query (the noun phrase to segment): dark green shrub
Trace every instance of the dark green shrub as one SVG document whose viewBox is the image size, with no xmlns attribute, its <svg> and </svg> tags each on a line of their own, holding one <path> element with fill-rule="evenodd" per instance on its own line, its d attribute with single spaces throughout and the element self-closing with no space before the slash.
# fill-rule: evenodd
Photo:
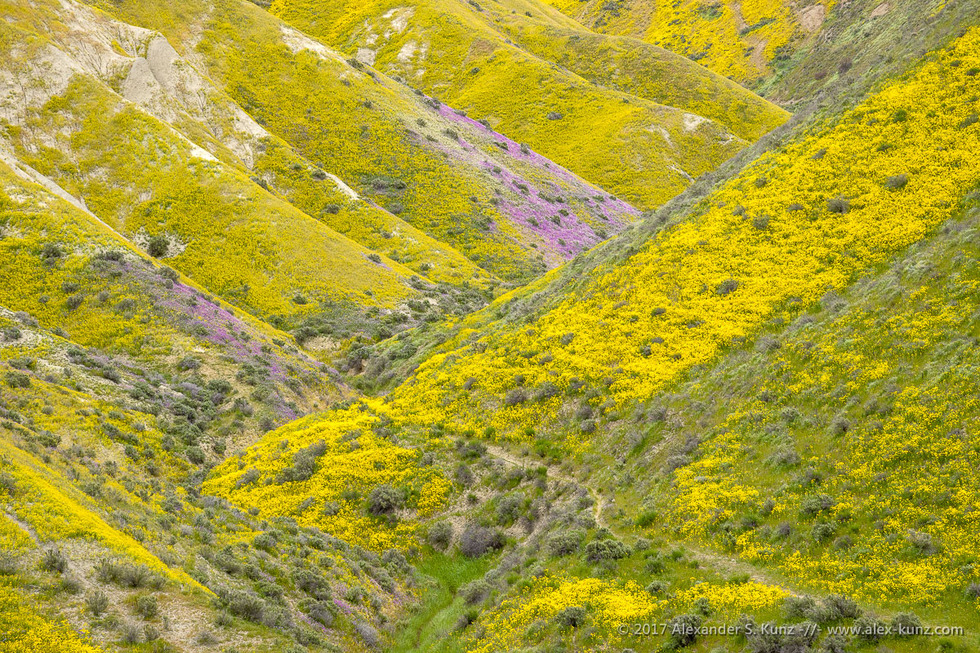
<svg viewBox="0 0 980 653">
<path fill-rule="evenodd" d="M 564 609 L 557 614 L 555 618 L 556 623 L 561 627 L 566 628 L 578 628 L 584 624 L 587 616 L 586 608 L 579 606 L 571 606 Z"/>
<path fill-rule="evenodd" d="M 10 388 L 17 389 L 25 389 L 31 387 L 31 381 L 29 376 L 22 373 L 10 371 L 5 374 L 5 381 Z"/>
<path fill-rule="evenodd" d="M 147 244 L 147 253 L 154 258 L 162 258 L 167 255 L 169 248 L 169 241 L 167 237 L 162 235 L 158 235 L 150 238 Z"/>
</svg>

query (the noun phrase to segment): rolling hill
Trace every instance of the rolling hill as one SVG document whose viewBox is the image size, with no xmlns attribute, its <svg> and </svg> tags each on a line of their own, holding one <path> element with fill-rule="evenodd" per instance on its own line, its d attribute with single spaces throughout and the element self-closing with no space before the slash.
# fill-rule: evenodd
<svg viewBox="0 0 980 653">
<path fill-rule="evenodd" d="M 393 2 L 68 0 L 4 0 L 0 38 L 0 652 L 439 651 L 741 651 L 747 653 L 964 653 L 980 650 L 980 560 L 977 556 L 977 279 L 980 170 L 980 6 L 975 2 L 810 3 L 486 0 Z M 793 116 L 740 84 L 796 110 Z"/>
</svg>

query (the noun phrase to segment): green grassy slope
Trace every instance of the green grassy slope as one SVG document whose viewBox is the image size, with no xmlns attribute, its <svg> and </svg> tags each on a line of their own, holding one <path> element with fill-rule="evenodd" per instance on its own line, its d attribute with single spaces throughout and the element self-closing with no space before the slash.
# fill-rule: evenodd
<svg viewBox="0 0 980 653">
<path fill-rule="evenodd" d="M 649 99 L 599 85 L 561 66 L 563 62 L 540 57 L 545 48 L 524 48 L 507 37 L 496 23 L 512 11 L 506 6 L 465 4 L 456 2 L 431 2 L 403 8 L 395 3 L 324 3 L 308 0 L 274 2 L 270 10 L 293 25 L 360 59 L 492 124 L 495 128 L 613 193 L 644 208 L 655 207 L 687 186 L 691 179 L 721 163 L 745 144 L 734 133 L 756 136 L 786 118 L 780 110 L 736 87 L 719 82 L 711 73 L 676 59 L 681 74 L 702 77 L 720 91 L 710 103 L 680 92 L 671 95 L 672 104 L 657 104 L 669 98 Z M 657 85 L 664 74 L 674 74 L 673 65 L 643 68 L 640 84 Z M 744 108 L 747 126 L 729 127 L 736 117 L 728 112 L 735 104 Z M 700 124 L 684 115 L 698 111 L 717 121 Z M 550 43 L 546 53 L 553 56 L 559 44 Z"/>
</svg>

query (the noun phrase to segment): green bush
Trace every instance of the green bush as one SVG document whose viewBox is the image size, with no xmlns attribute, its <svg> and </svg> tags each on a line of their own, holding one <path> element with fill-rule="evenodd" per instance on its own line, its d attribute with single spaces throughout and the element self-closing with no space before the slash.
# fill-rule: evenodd
<svg viewBox="0 0 980 653">
<path fill-rule="evenodd" d="M 400 508 L 404 506 L 405 500 L 405 493 L 401 490 L 386 484 L 382 484 L 373 489 L 368 498 L 368 510 L 373 516 L 390 515 Z"/>
<path fill-rule="evenodd" d="M 10 371 L 5 374 L 5 380 L 8 386 L 13 389 L 25 389 L 31 387 L 31 381 L 29 376 L 22 373 Z"/>
<path fill-rule="evenodd" d="M 586 559 L 590 562 L 598 562 L 606 560 L 612 560 L 621 559 L 629 556 L 630 552 L 628 547 L 623 543 L 614 539 L 605 539 L 591 541 L 586 545 L 585 552 Z"/>
<path fill-rule="evenodd" d="M 442 550 L 446 550 L 452 541 L 453 533 L 453 526 L 448 522 L 438 522 L 429 527 L 427 539 L 430 545 L 437 549 Z"/>
<path fill-rule="evenodd" d="M 729 278 L 719 284 L 716 288 L 716 293 L 720 296 L 726 296 L 734 292 L 739 286 L 739 281 Z"/>
<path fill-rule="evenodd" d="M 579 606 L 571 606 L 562 610 L 556 615 L 555 620 L 558 625 L 564 628 L 578 628 L 584 624 L 587 616 L 586 608 Z"/>
</svg>

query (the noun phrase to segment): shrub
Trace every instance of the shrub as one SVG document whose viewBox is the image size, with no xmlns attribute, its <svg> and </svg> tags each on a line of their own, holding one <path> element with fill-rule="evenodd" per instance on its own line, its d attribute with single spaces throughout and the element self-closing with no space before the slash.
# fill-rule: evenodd
<svg viewBox="0 0 980 653">
<path fill-rule="evenodd" d="M 381 264 L 382 261 L 381 256 L 375 253 L 373 253 L 368 256 L 368 259 L 377 264 Z"/>
<path fill-rule="evenodd" d="M 150 238 L 147 244 L 147 253 L 154 258 L 162 258 L 167 255 L 169 248 L 169 241 L 166 236 L 158 235 Z"/>
<path fill-rule="evenodd" d="M 815 599 L 810 596 L 788 596 L 784 602 L 784 609 L 787 619 L 804 618 L 811 618 L 817 611 L 817 605 Z"/>
<path fill-rule="evenodd" d="M 197 446 L 191 446 L 186 451 L 187 458 L 192 464 L 201 465 L 206 461 L 206 456 L 203 450 Z"/>
<path fill-rule="evenodd" d="M 555 620 L 558 625 L 565 628 L 577 628 L 584 624 L 587 614 L 585 608 L 580 606 L 571 606 L 562 610 L 556 615 Z"/>
<path fill-rule="evenodd" d="M 824 494 L 809 496 L 803 499 L 800 511 L 802 515 L 812 517 L 819 513 L 830 509 L 836 505 L 836 501 L 831 497 Z"/>
<path fill-rule="evenodd" d="M 46 549 L 41 561 L 41 566 L 44 570 L 63 574 L 68 568 L 68 558 L 58 549 L 56 548 Z"/>
<path fill-rule="evenodd" d="M 804 622 L 776 629 L 775 624 L 764 624 L 764 627 L 757 629 L 748 638 L 748 652 L 753 653 L 781 653 L 809 651 L 819 633 L 819 629 L 811 622 Z"/>
<path fill-rule="evenodd" d="M 387 484 L 382 484 L 373 489 L 368 498 L 368 510 L 373 516 L 392 515 L 395 511 L 403 506 L 405 501 L 405 496 L 404 492 Z"/>
<path fill-rule="evenodd" d="M 265 612 L 265 604 L 260 598 L 254 595 L 243 591 L 236 590 L 224 591 L 223 600 L 231 614 L 245 619 L 254 623 L 262 623 Z"/>
<path fill-rule="evenodd" d="M 895 615 L 892 620 L 891 624 L 892 634 L 900 638 L 906 638 L 922 634 L 923 630 L 923 626 L 919 617 L 913 613 L 903 612 Z"/>
<path fill-rule="evenodd" d="M 551 382 L 544 382 L 537 390 L 535 394 L 535 401 L 544 401 L 559 394 L 560 390 L 558 386 Z"/>
<path fill-rule="evenodd" d="M 332 597 L 332 591 L 329 583 L 324 577 L 313 571 L 304 569 L 296 572 L 294 576 L 294 581 L 298 589 L 305 592 L 315 599 L 323 601 L 329 601 Z"/>
<path fill-rule="evenodd" d="M 522 388 L 514 388 L 507 392 L 504 400 L 505 406 L 514 406 L 526 402 L 528 398 L 526 390 Z"/>
<path fill-rule="evenodd" d="M 667 625 L 667 631 L 670 635 L 670 642 L 676 648 L 681 648 L 692 645 L 696 642 L 702 622 L 702 616 L 688 613 L 679 615 L 670 620 Z"/>
<path fill-rule="evenodd" d="M 614 539 L 605 539 L 590 542 L 586 545 L 585 552 L 586 559 L 590 562 L 599 562 L 605 560 L 612 560 L 626 558 L 630 552 L 628 547 L 623 543 Z"/>
<path fill-rule="evenodd" d="M 754 217 L 752 223 L 753 227 L 761 231 L 767 229 L 771 221 L 771 217 L 767 215 L 762 215 Z"/>
<path fill-rule="evenodd" d="M 143 638 L 143 634 L 140 628 L 134 624 L 127 624 L 123 627 L 122 634 L 122 642 L 130 645 L 142 643 Z"/>
<path fill-rule="evenodd" d="M 850 208 L 850 203 L 846 199 L 840 198 L 833 198 L 828 201 L 827 207 L 830 212 L 840 214 L 845 214 L 849 212 Z"/>
<path fill-rule="evenodd" d="M 907 536 L 908 541 L 918 553 L 925 555 L 932 555 L 938 552 L 938 546 L 935 544 L 931 535 L 920 531 L 910 530 Z"/>
<path fill-rule="evenodd" d="M 739 288 L 739 281 L 729 278 L 718 285 L 715 292 L 720 296 L 725 296 L 730 294 Z"/>
<path fill-rule="evenodd" d="M 475 605 L 485 600 L 491 594 L 493 587 L 485 579 L 478 579 L 463 586 L 459 591 L 460 595 L 468 605 Z"/>
<path fill-rule="evenodd" d="M 667 581 L 659 580 L 654 580 L 647 585 L 645 589 L 649 593 L 655 595 L 665 595 L 669 589 L 670 585 Z"/>
<path fill-rule="evenodd" d="M 877 642 L 887 630 L 887 627 L 874 617 L 869 615 L 865 615 L 856 619 L 852 626 L 852 632 L 859 640 L 872 643 Z"/>
<path fill-rule="evenodd" d="M 965 118 L 959 123 L 958 128 L 961 129 L 965 129 L 979 122 L 980 122 L 980 117 L 977 113 L 973 113 Z"/>
<path fill-rule="evenodd" d="M 8 386 L 13 389 L 25 389 L 30 387 L 31 385 L 30 377 L 24 373 L 10 371 L 5 374 L 5 380 Z"/>
<path fill-rule="evenodd" d="M 354 624 L 354 629 L 369 648 L 378 649 L 380 648 L 382 643 L 381 636 L 375 628 L 366 622 L 359 621 Z"/>
<path fill-rule="evenodd" d="M 159 607 L 156 597 L 149 595 L 137 596 L 135 603 L 136 613 L 145 619 L 151 619 L 155 617 L 159 614 Z"/>
<path fill-rule="evenodd" d="M 562 114 L 558 112 L 552 111 L 553 112 L 549 112 L 547 116 L 548 120 L 557 121 L 555 120 L 560 120 L 564 117 L 563 116 Z"/>
<path fill-rule="evenodd" d="M 437 522 L 429 528 L 427 539 L 430 545 L 437 549 L 442 550 L 446 550 L 452 541 L 453 533 L 453 526 L 448 522 Z"/>
<path fill-rule="evenodd" d="M 504 543 L 503 536 L 498 530 L 486 528 L 474 523 L 469 523 L 460 536 L 460 551 L 464 556 L 472 558 L 480 557 L 491 551 L 501 549 Z"/>
<path fill-rule="evenodd" d="M 833 525 L 828 523 L 818 523 L 813 526 L 811 530 L 811 537 L 818 543 L 827 541 L 834 535 L 835 529 Z"/>
<path fill-rule="evenodd" d="M 333 604 L 327 601 L 322 601 L 305 599 L 299 602 L 299 609 L 315 621 L 328 628 L 332 627 L 335 621 L 335 616 Z"/>
<path fill-rule="evenodd" d="M 262 532 L 255 536 L 253 540 L 253 545 L 257 548 L 269 552 L 275 548 L 277 541 L 275 534 L 268 532 Z"/>
<path fill-rule="evenodd" d="M 823 599 L 823 616 L 825 621 L 836 621 L 842 619 L 853 619 L 860 616 L 860 610 L 856 602 L 849 598 L 839 594 L 831 594 Z"/>
<path fill-rule="evenodd" d="M 849 643 L 847 638 L 840 634 L 835 633 L 826 637 L 823 643 L 821 650 L 825 653 L 847 653 Z"/>
<path fill-rule="evenodd" d="M 103 592 L 97 590 L 86 597 L 85 605 L 87 610 L 95 617 L 101 616 L 108 608 L 109 604 L 109 597 Z"/>
<path fill-rule="evenodd" d="M 58 244 L 54 243 L 46 243 L 42 246 L 41 253 L 41 258 L 47 262 L 52 262 L 64 256 L 64 252 Z"/>
<path fill-rule="evenodd" d="M 579 549 L 584 538 L 584 531 L 574 529 L 557 533 L 548 540 L 547 547 L 550 554 L 555 557 L 562 557 L 576 553 Z"/>
<path fill-rule="evenodd" d="M 0 576 L 9 576 L 16 575 L 19 571 L 19 560 L 13 553 L 7 552 L 0 552 Z"/>
<path fill-rule="evenodd" d="M 194 639 L 196 643 L 202 646 L 213 646 L 219 642 L 218 638 L 210 631 L 205 630 L 198 632 Z"/>
<path fill-rule="evenodd" d="M 965 596 L 969 599 L 973 600 L 980 599 L 980 583 L 974 582 L 968 585 L 965 591 Z"/>
<path fill-rule="evenodd" d="M 276 479 L 277 483 L 282 484 L 288 482 L 299 482 L 309 480 L 315 473 L 318 459 L 323 456 L 327 449 L 326 444 L 323 440 L 317 442 L 296 452 L 293 457 L 293 462 L 291 466 L 284 469 L 280 472 Z"/>
<path fill-rule="evenodd" d="M 909 178 L 907 174 L 899 174 L 901 175 L 891 176 L 886 180 L 885 185 L 889 190 L 898 190 L 904 188 L 908 183 Z"/>
</svg>

